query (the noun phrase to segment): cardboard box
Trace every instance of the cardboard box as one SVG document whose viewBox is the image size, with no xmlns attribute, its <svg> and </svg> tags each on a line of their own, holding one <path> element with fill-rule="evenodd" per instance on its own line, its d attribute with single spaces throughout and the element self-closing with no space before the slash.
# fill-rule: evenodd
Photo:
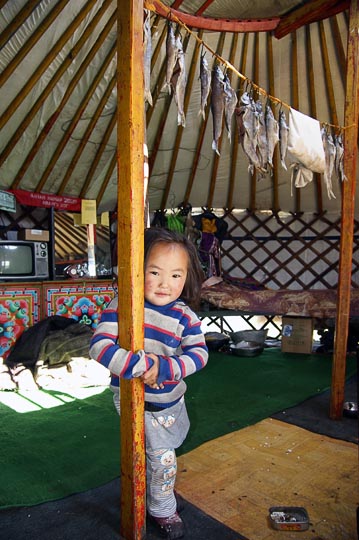
<svg viewBox="0 0 359 540">
<path fill-rule="evenodd" d="M 313 340 L 313 329 L 314 331 L 313 319 L 302 317 L 282 317 L 282 331 L 281 348 L 282 352 L 286 352 L 310 354 L 312 352 Z"/>
<path fill-rule="evenodd" d="M 33 229 L 20 229 L 18 232 L 18 239 L 22 240 L 26 240 L 39 241 L 48 242 L 49 240 L 49 231 L 47 230 Z"/>
</svg>

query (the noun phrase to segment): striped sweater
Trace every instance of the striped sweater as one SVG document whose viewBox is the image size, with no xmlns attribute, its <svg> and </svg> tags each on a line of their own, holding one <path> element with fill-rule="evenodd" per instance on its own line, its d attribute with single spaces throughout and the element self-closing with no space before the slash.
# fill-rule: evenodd
<svg viewBox="0 0 359 540">
<path fill-rule="evenodd" d="M 158 383 L 163 383 L 164 389 L 153 389 L 145 384 L 145 400 L 159 406 L 169 407 L 178 401 L 186 391 L 185 377 L 203 368 L 208 360 L 208 351 L 202 331 L 200 321 L 194 312 L 182 301 L 178 300 L 164 306 L 155 306 L 145 300 L 144 327 L 144 350 L 133 352 L 121 348 L 118 342 L 118 300 L 116 296 L 102 313 L 100 322 L 91 340 L 90 347 L 90 356 L 109 369 L 111 373 L 111 389 L 115 392 L 119 392 L 119 377 L 129 379 L 140 376 L 153 365 L 153 361 L 146 353 L 153 353 L 159 357 L 159 366 Z"/>
</svg>

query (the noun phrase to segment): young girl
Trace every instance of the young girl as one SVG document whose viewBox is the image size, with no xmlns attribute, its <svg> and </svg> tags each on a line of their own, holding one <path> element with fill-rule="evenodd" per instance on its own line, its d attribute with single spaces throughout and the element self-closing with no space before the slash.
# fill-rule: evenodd
<svg viewBox="0 0 359 540">
<path fill-rule="evenodd" d="M 189 422 L 184 399 L 186 384 L 183 379 L 204 367 L 208 359 L 208 352 L 199 319 L 189 306 L 197 306 L 203 274 L 194 245 L 183 235 L 161 228 L 153 228 L 145 230 L 144 269 L 145 273 L 144 288 L 145 303 L 144 350 L 134 352 L 123 349 L 118 342 L 118 328 L 117 297 L 103 311 L 100 322 L 91 341 L 90 355 L 111 371 L 111 388 L 114 393 L 115 406 L 120 414 L 119 378 L 141 377 L 145 385 L 145 415 L 147 506 L 148 514 L 160 529 L 161 534 L 170 540 L 180 538 L 184 535 L 184 525 L 178 514 L 174 490 L 177 468 L 175 449 L 182 444 L 189 430 Z"/>
</svg>

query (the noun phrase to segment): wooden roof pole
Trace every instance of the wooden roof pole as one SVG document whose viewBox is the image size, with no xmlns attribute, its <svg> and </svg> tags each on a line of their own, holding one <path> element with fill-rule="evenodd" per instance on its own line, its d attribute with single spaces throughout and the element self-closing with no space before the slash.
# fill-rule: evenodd
<svg viewBox="0 0 359 540">
<path fill-rule="evenodd" d="M 341 79 L 343 84 L 343 89 L 345 86 L 345 82 L 346 60 L 345 53 L 339 28 L 339 27 L 336 15 L 330 19 L 331 28 L 334 39 L 336 52 L 337 53 L 340 70 Z"/>
<path fill-rule="evenodd" d="M 306 54 L 308 66 L 309 95 L 310 114 L 313 118 L 317 118 L 317 106 L 316 102 L 315 81 L 313 63 L 313 54 L 310 29 L 309 25 L 305 27 L 306 43 Z M 321 181 L 321 175 L 318 173 L 314 173 L 314 178 L 317 201 L 317 209 L 319 214 L 323 214 L 323 199 Z"/>
<path fill-rule="evenodd" d="M 89 186 L 93 180 L 94 175 L 99 164 L 102 156 L 110 139 L 112 133 L 117 123 L 117 109 L 111 118 L 109 123 L 105 131 L 94 158 L 89 168 L 84 182 L 80 192 L 78 196 L 81 198 L 85 197 L 87 190 Z"/>
<path fill-rule="evenodd" d="M 188 202 L 190 200 L 190 196 L 194 182 L 195 177 L 199 163 L 201 154 L 201 150 L 203 142 L 208 120 L 211 107 L 211 91 L 210 91 L 205 109 L 205 119 L 202 120 L 195 150 L 194 157 L 185 193 L 184 202 Z M 225 33 L 221 33 L 218 42 L 216 52 L 219 56 L 221 56 L 223 49 L 225 37 Z M 215 64 L 215 60 L 210 68 L 212 69 Z"/>
<path fill-rule="evenodd" d="M 339 121 L 336 108 L 336 103 L 334 93 L 333 80 L 331 75 L 329 57 L 328 49 L 325 36 L 325 32 L 323 22 L 319 21 L 318 23 L 320 39 L 321 47 L 321 54 L 323 61 L 324 72 L 325 80 L 325 85 L 328 97 L 330 114 L 331 119 L 331 123 L 335 125 L 339 125 Z"/>
<path fill-rule="evenodd" d="M 70 65 L 89 37 L 95 30 L 94 22 L 100 12 L 99 11 L 86 29 L 74 48 L 72 49 L 71 54 L 66 57 L 52 78 L 46 86 L 16 130 L 7 144 L 0 154 L 0 165 L 2 165 L 14 148 L 31 122 L 46 100 L 57 83 Z M 35 70 L 34 74 L 15 99 L 19 98 L 22 100 L 16 105 L 13 101 L 4 113 L 0 118 L 0 129 L 4 126 L 14 112 L 13 105 L 16 109 L 29 92 L 31 85 L 35 83 L 33 79 L 37 78 L 42 69 L 42 63 L 41 66 Z M 98 51 L 100 44 L 96 42 L 89 53 L 93 56 L 87 56 L 83 64 L 81 64 L 80 70 L 86 69 L 92 58 Z M 99 36 L 98 41 L 102 43 L 106 38 L 108 32 L 111 28 L 112 20 L 115 20 L 116 14 L 114 13 Z M 64 105 L 69 98 L 78 81 L 78 76 L 76 71 L 76 79 L 74 83 L 70 82 L 69 87 L 66 91 L 62 101 Z M 56 117 L 51 116 L 47 123 L 45 131 L 49 131 Z M 24 91 L 26 86 L 26 93 Z"/>
<path fill-rule="evenodd" d="M 116 44 L 114 44 L 109 51 L 103 63 L 96 74 L 70 121 L 65 132 L 50 159 L 35 189 L 36 192 L 41 192 L 44 188 L 48 179 L 60 156 L 64 150 L 67 144 L 71 139 L 73 133 L 89 103 L 101 81 L 104 77 L 107 69 L 114 57 L 116 52 Z"/>
<path fill-rule="evenodd" d="M 62 180 L 61 184 L 58 190 L 58 195 L 63 194 L 69 180 L 78 162 L 85 147 L 89 141 L 92 133 L 96 126 L 96 124 L 100 117 L 107 103 L 116 84 L 117 78 L 115 74 L 112 78 L 105 91 L 85 131 L 74 154 Z M 114 111 L 114 115 L 116 116 L 116 112 Z"/>
<path fill-rule="evenodd" d="M 292 94 L 291 98 L 292 100 L 293 108 L 299 110 L 299 87 L 298 83 L 299 79 L 298 70 L 298 58 L 297 37 L 296 30 L 292 34 L 292 49 L 291 53 L 292 61 L 292 75 L 291 88 Z M 300 188 L 295 188 L 294 192 L 296 197 L 295 204 L 295 212 L 301 212 L 301 193 Z"/>
<path fill-rule="evenodd" d="M 274 166 L 271 172 L 271 178 L 273 189 L 272 205 L 272 209 L 274 213 L 278 213 L 280 209 L 279 202 L 278 175 L 278 161 L 278 145 L 275 146 L 273 157 L 273 162 Z M 268 68 L 269 90 L 270 95 L 275 95 L 275 85 L 274 68 L 273 51 L 272 34 L 268 32 L 266 37 L 267 39 L 268 61 Z M 273 114 L 275 113 L 275 106 L 271 101 L 269 104 L 272 110 Z"/>
<path fill-rule="evenodd" d="M 256 198 L 257 186 L 258 178 L 257 171 L 254 167 L 254 171 L 250 178 L 250 194 L 249 209 L 252 213 L 256 211 Z M 254 71 L 253 76 L 253 80 L 259 85 L 259 33 L 257 32 L 254 36 L 254 65 L 253 67 Z M 254 87 L 253 94 L 253 98 L 256 102 L 259 98 L 259 94 L 258 90 Z"/>
<path fill-rule="evenodd" d="M 118 107 L 117 128 L 118 188 L 118 220 L 117 227 L 118 249 L 118 289 L 119 341 L 124 348 L 133 351 L 144 348 L 144 278 L 143 266 L 144 250 L 143 246 L 144 232 L 144 153 L 145 131 L 143 66 L 144 51 L 143 46 L 143 0 L 117 0 L 118 11 L 117 64 L 118 79 L 117 90 Z M 145 536 L 145 489 L 144 410 L 144 386 L 139 378 L 128 380 L 120 379 L 121 402 L 121 534 L 125 540 L 142 540 Z"/>
<path fill-rule="evenodd" d="M 235 114 L 234 112 L 235 127 L 232 134 L 232 140 L 230 156 L 229 183 L 227 194 L 227 200 L 225 208 L 232 210 L 233 206 L 233 199 L 235 180 L 235 175 L 237 162 L 238 150 L 238 134 L 237 123 L 235 119 Z M 240 78 L 237 79 L 236 85 L 232 84 L 236 92 L 237 98 L 238 98 L 237 107 L 240 105 L 240 96 L 239 92 L 240 84 Z M 239 35 L 235 34 L 236 38 L 235 45 L 235 49 L 237 49 L 237 42 L 238 44 Z M 233 43 L 234 41 L 234 35 L 233 37 Z"/>
<path fill-rule="evenodd" d="M 288 15 L 282 17 L 274 32 L 274 36 L 279 39 L 296 30 L 304 26 L 325 18 L 331 17 L 347 9 L 351 0 L 312 0 L 312 1 L 300 6 L 295 9 L 290 11 Z"/>
<path fill-rule="evenodd" d="M 40 28 L 32 33 L 15 56 L 2 71 L 0 77 L 0 87 L 5 83 L 10 76 L 39 40 L 44 34 L 64 8 L 68 2 L 68 0 L 59 0 L 47 16 L 42 20 Z M 17 28 L 24 22 L 19 19 L 19 14 L 14 18 Z M 13 29 L 8 33 L 8 40 L 15 33 Z M 5 28 L 4 32 L 8 32 L 9 26 Z M 2 42 L 3 34 L 1 34 L 0 43 Z M 37 0 L 36 0 L 36 4 L 38 4 Z"/>
<path fill-rule="evenodd" d="M 105 192 L 113 174 L 114 169 L 115 170 L 117 162 L 117 152 L 115 151 L 108 166 L 105 176 L 101 184 L 100 188 L 96 197 L 96 201 L 97 207 L 99 206 L 101 202 Z"/>
<path fill-rule="evenodd" d="M 350 295 L 353 240 L 356 178 L 357 158 L 358 123 L 359 70 L 358 66 L 359 60 L 359 0 L 351 0 L 350 11 L 347 50 L 347 65 L 344 124 L 347 128 L 344 132 L 344 169 L 348 180 L 342 183 L 342 202 L 340 247 L 339 278 L 337 298 L 336 329 L 335 334 L 330 409 L 330 418 L 336 419 L 342 418 L 343 409 L 347 343 L 350 307 Z"/>
<path fill-rule="evenodd" d="M 235 183 L 235 176 L 238 151 L 239 144 L 238 143 L 239 137 L 237 124 L 234 130 L 232 150 L 231 159 L 230 176 L 230 180 L 227 201 L 227 208 L 231 210 L 234 206 L 233 200 Z M 245 32 L 243 40 L 243 44 L 241 56 L 241 60 L 239 70 L 242 74 L 246 72 L 246 66 L 248 50 L 248 38 L 249 34 Z M 237 107 L 241 106 L 240 99 L 243 92 L 244 84 L 244 80 L 240 78 L 237 85 L 237 96 L 239 100 L 237 104 Z"/>
<path fill-rule="evenodd" d="M 206 0 L 204 4 L 196 11 L 196 16 L 201 16 L 206 10 L 213 2 L 215 0 Z M 174 2 L 174 3 L 171 7 L 174 9 L 178 8 L 178 2 Z"/>
<path fill-rule="evenodd" d="M 96 0 L 90 0 L 73 20 L 66 30 L 41 62 L 36 68 L 34 72 L 27 81 L 20 91 L 15 97 L 2 114 L 0 120 L 0 129 L 6 124 L 23 101 L 59 53 L 81 23 L 93 6 Z M 2 86 L 9 75 L 7 72 L 8 67 L 0 75 L 0 80 Z M 24 48 L 21 48 L 15 58 L 19 55 L 23 61 Z M 45 31 L 40 24 L 40 28 L 39 32 Z M 69 57 L 70 63 L 71 66 L 71 60 Z"/>
<path fill-rule="evenodd" d="M 161 207 L 164 209 L 167 204 L 174 175 L 182 137 L 184 129 L 182 125 L 178 125 L 177 130 L 174 147 L 169 168 L 165 189 L 161 203 Z M 198 59 L 200 51 L 200 46 L 198 41 L 196 41 L 190 65 L 185 94 L 184 105 L 184 114 L 186 115 L 188 108 L 190 98 L 197 67 Z M 186 36 L 183 48 L 185 54 L 189 41 L 189 37 Z M 201 40 L 203 32 L 201 30 L 198 35 Z M 178 205 L 181 201 L 175 201 Z"/>
<path fill-rule="evenodd" d="M 0 48 L 2 48 L 11 37 L 25 21 L 31 14 L 34 9 L 36 8 L 37 4 L 37 0 L 29 0 L 20 10 L 16 15 L 7 25 L 3 31 L 0 36 Z"/>
<path fill-rule="evenodd" d="M 146 112 L 146 120 L 147 130 L 154 111 L 156 106 L 157 100 L 161 92 L 165 78 L 166 68 L 166 58 L 162 63 L 161 67 L 153 88 L 152 93 L 153 106 L 148 106 Z M 161 51 L 163 43 L 166 37 L 167 31 L 167 27 L 168 26 L 164 25 L 160 36 L 159 36 L 155 50 L 153 52 L 151 60 L 151 77 L 152 75 L 152 71 L 155 65 Z M 159 16 L 156 15 L 156 19 L 151 28 L 151 33 L 156 24 L 156 21 Z"/>
<path fill-rule="evenodd" d="M 191 28 L 203 29 L 203 30 L 223 32 L 260 32 L 271 31 L 275 29 L 280 21 L 280 17 L 276 17 L 261 19 L 252 19 L 248 20 L 244 19 L 239 20 L 235 19 L 228 19 L 204 17 L 189 14 L 164 5 L 160 0 L 145 0 L 145 6 L 163 17 L 174 21 L 179 20 L 187 26 Z"/>
<path fill-rule="evenodd" d="M 168 203 L 169 196 L 178 156 L 180 149 L 180 145 L 184 129 L 182 125 L 178 125 L 170 163 L 165 187 L 162 198 L 161 207 L 164 211 Z M 199 43 L 196 41 L 195 47 L 190 66 L 190 71 L 187 80 L 185 92 L 184 104 L 183 109 L 186 117 L 191 91 L 193 85 L 194 75 L 197 63 L 199 51 Z M 190 34 L 187 34 L 183 43 L 183 50 L 186 55 L 187 46 L 188 46 Z M 177 206 L 181 201 L 175 201 Z"/>
<path fill-rule="evenodd" d="M 152 147 L 151 155 L 149 157 L 149 178 L 153 170 L 159 149 L 172 100 L 174 96 L 174 92 L 171 92 L 171 94 L 167 94 L 165 98 L 165 104 L 156 133 Z M 159 94 L 162 90 L 162 82 L 164 81 L 166 70 L 166 59 L 164 59 L 156 84 L 156 87 L 152 96 L 153 102 L 153 107 L 148 107 L 146 117 L 147 126 L 148 127 L 152 112 L 155 108 Z M 176 38 L 180 33 L 180 27 L 178 24 L 175 33 Z M 151 66 L 153 65 L 151 60 Z"/>
<path fill-rule="evenodd" d="M 220 156 L 216 152 L 214 155 L 212 167 L 211 177 L 208 196 L 207 197 L 207 201 L 206 205 L 208 209 L 213 207 L 213 202 L 216 185 L 216 182 Z M 231 50 L 230 51 L 229 61 L 233 66 L 237 45 L 238 39 L 238 35 L 234 34 L 232 38 Z M 222 126 L 222 132 L 220 137 L 218 141 L 218 147 L 219 151 L 221 150 L 222 142 L 225 130 L 226 132 L 225 125 L 224 117 L 223 115 Z M 232 74 L 231 70 L 228 74 L 230 82 L 232 78 Z M 227 133 L 224 135 L 227 136 Z"/>
</svg>

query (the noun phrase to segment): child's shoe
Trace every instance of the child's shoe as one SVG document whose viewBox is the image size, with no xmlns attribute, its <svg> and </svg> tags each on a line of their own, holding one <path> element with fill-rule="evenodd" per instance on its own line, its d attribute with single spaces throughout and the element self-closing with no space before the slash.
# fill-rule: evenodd
<svg viewBox="0 0 359 540">
<path fill-rule="evenodd" d="M 168 540 L 175 540 L 183 537 L 185 533 L 184 529 L 184 525 L 182 520 L 176 511 L 172 516 L 166 517 L 155 517 L 150 515 L 151 520 L 155 523 L 160 530 L 161 535 Z"/>
</svg>

